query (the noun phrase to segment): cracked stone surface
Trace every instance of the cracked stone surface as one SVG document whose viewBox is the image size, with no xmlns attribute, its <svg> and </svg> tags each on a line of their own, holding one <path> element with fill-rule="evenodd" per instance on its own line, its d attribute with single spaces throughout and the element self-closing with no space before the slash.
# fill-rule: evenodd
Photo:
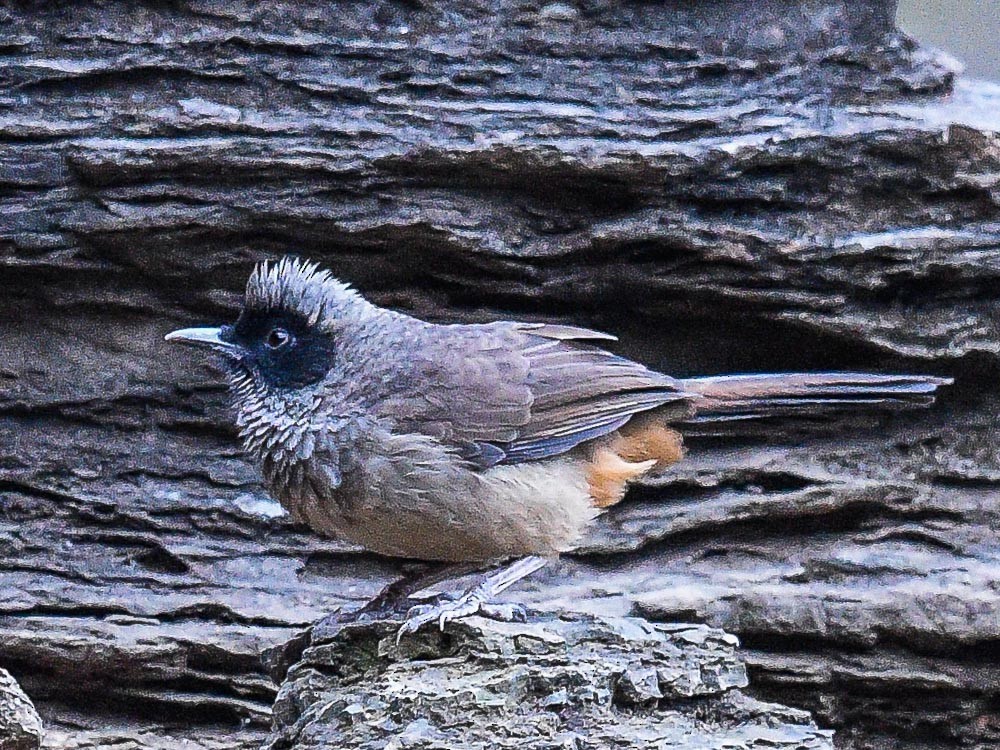
<svg viewBox="0 0 1000 750">
<path fill-rule="evenodd" d="M 204 361 L 161 342 L 169 329 L 229 319 L 254 261 L 292 251 L 314 257 L 377 301 L 437 320 L 551 319 L 615 332 L 619 351 L 673 374 L 854 368 L 951 374 L 957 383 L 928 411 L 688 436 L 688 461 L 636 490 L 599 525 L 580 551 L 509 592 L 537 608 L 707 623 L 740 636 L 755 697 L 808 709 L 844 748 L 936 749 L 945 744 L 990 745 L 1000 741 L 1000 553 L 997 504 L 1000 355 L 1000 89 L 964 78 L 951 59 L 920 47 L 893 29 L 890 0 L 793 0 L 639 3 L 478 0 L 349 4 L 196 0 L 121 2 L 86 0 L 72 5 L 0 2 L 0 659 L 38 706 L 51 747 L 255 747 L 268 736 L 276 689 L 258 656 L 329 612 L 356 606 L 397 573 L 398 566 L 289 524 L 262 492 L 229 427 L 220 374 Z"/>
<path fill-rule="evenodd" d="M 0 750 L 36 750 L 40 747 L 43 730 L 41 720 L 31 701 L 13 678 L 6 670 L 0 669 Z"/>
<path fill-rule="evenodd" d="M 303 750 L 338 747 L 372 750 L 389 747 L 485 750 L 489 748 L 692 748 L 832 750 L 832 731 L 817 729 L 806 712 L 756 700 L 739 691 L 748 684 L 745 668 L 736 652 L 737 638 L 716 629 L 691 624 L 655 624 L 638 618 L 538 617 L 537 612 L 528 623 L 500 623 L 476 617 L 450 624 L 444 633 L 429 629 L 395 642 L 400 619 L 314 628 L 299 660 L 290 666 L 275 704 L 274 731 L 267 750 Z"/>
</svg>

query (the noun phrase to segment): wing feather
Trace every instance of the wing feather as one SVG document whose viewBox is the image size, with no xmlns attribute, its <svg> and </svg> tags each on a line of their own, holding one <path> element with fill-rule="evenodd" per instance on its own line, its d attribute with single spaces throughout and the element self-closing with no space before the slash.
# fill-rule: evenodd
<svg viewBox="0 0 1000 750">
<path fill-rule="evenodd" d="M 635 414 L 672 402 L 696 398 L 673 379 L 587 342 L 615 340 L 613 336 L 577 327 L 531 323 L 497 323 L 488 325 L 424 326 L 411 350 L 415 352 L 393 384 L 390 397 L 383 399 L 383 410 L 403 428 L 432 435 L 454 446 L 465 458 L 481 466 L 537 460 L 566 452 L 575 446 L 617 430 Z"/>
</svg>

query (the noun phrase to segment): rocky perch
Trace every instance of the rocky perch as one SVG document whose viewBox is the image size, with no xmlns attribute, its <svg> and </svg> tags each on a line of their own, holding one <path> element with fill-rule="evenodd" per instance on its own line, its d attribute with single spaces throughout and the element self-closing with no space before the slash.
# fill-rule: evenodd
<svg viewBox="0 0 1000 750">
<path fill-rule="evenodd" d="M 303 642 L 293 642 L 274 658 L 279 674 L 289 657 L 296 660 L 288 669 L 274 708 L 274 730 L 266 750 L 433 748 L 546 750 L 596 748 L 755 748 L 819 750 L 832 747 L 832 731 L 818 729 L 807 712 L 757 700 L 740 691 L 748 682 L 745 666 L 737 653 L 738 639 L 720 630 L 698 625 L 652 623 L 639 618 L 533 615 L 529 623 L 502 623 L 476 617 L 450 624 L 444 633 L 430 628 L 396 642 L 397 620 L 315 627 Z"/>
</svg>

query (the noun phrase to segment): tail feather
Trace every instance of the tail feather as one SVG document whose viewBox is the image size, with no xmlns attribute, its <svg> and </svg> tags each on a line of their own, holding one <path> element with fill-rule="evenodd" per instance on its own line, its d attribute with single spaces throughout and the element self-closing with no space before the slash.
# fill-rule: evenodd
<svg viewBox="0 0 1000 750">
<path fill-rule="evenodd" d="M 687 422 L 696 423 L 745 420 L 785 416 L 806 416 L 859 407 L 897 409 L 924 406 L 932 404 L 937 388 L 953 383 L 951 378 L 916 375 L 891 375 L 846 372 L 784 373 L 716 376 L 681 380 L 684 390 L 700 395 L 694 404 L 697 413 Z"/>
</svg>

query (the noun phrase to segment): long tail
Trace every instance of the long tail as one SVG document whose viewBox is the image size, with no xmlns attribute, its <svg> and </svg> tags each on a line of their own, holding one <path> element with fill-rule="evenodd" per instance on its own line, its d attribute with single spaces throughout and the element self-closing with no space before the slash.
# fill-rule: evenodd
<svg viewBox="0 0 1000 750">
<path fill-rule="evenodd" d="M 827 372 L 823 373 L 785 373 L 717 376 L 685 379 L 681 381 L 685 389 L 703 396 L 695 402 L 696 414 L 688 422 L 699 423 L 758 419 L 763 417 L 805 416 L 861 407 L 887 409 L 897 409 L 928 405 L 933 402 L 937 388 L 953 382 L 951 378 L 915 375 L 890 375 L 847 372 Z"/>
</svg>

